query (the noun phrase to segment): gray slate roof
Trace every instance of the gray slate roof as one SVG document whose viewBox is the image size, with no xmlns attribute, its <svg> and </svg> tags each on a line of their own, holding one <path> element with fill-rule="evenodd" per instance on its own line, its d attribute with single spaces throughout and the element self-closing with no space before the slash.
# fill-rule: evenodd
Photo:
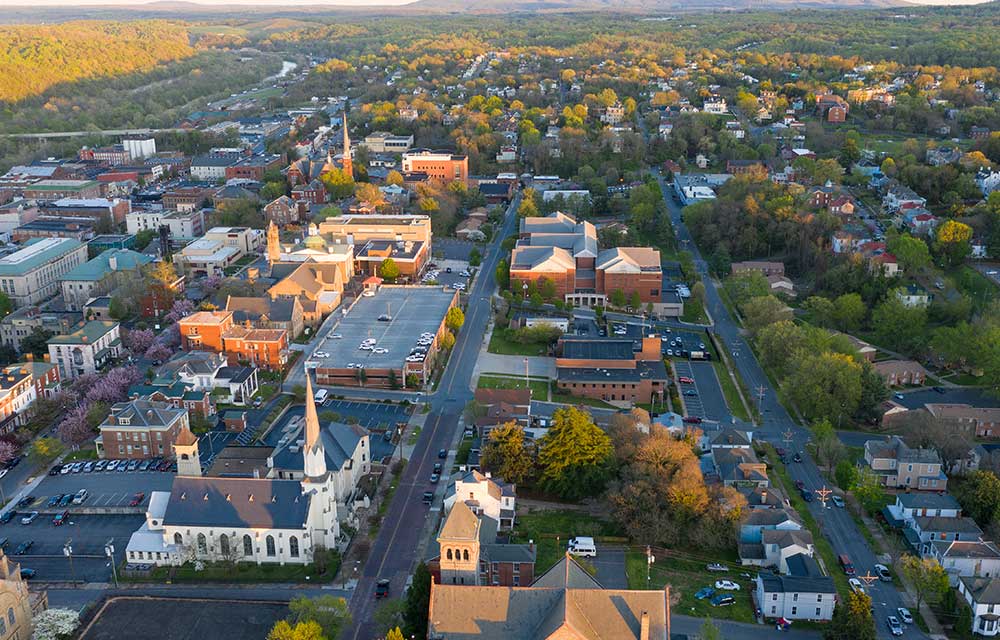
<svg viewBox="0 0 1000 640">
<path fill-rule="evenodd" d="M 301 484 L 297 481 L 247 478 L 185 477 L 175 477 L 164 517 L 164 525 L 174 526 L 254 528 L 303 530 L 306 524 L 310 500 L 310 496 L 302 494 Z"/>
</svg>

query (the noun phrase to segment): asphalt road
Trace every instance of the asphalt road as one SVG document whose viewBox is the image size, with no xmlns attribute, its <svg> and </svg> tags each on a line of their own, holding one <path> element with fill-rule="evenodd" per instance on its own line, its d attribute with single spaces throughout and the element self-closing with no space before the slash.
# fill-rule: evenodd
<svg viewBox="0 0 1000 640">
<path fill-rule="evenodd" d="M 968 404 L 975 407 L 995 407 L 1000 405 L 1000 400 L 989 395 L 985 389 L 964 387 L 941 387 L 943 393 L 935 391 L 931 388 L 924 388 L 901 392 L 902 400 L 894 396 L 890 399 L 910 409 L 917 409 L 928 403 L 957 403 Z"/>
<path fill-rule="evenodd" d="M 459 333 L 448 364 L 435 392 L 426 396 L 431 409 L 372 547 L 367 561 L 360 571 L 360 579 L 350 603 L 354 623 L 341 637 L 356 640 L 368 640 L 377 636 L 372 617 L 375 608 L 374 587 L 378 579 L 391 579 L 390 597 L 400 597 L 407 579 L 419 558 L 415 557 L 425 523 L 429 517 L 438 517 L 440 510 L 440 495 L 430 508 L 421 501 L 423 492 L 433 487 L 427 482 L 440 449 L 450 449 L 458 436 L 458 421 L 464 407 L 473 394 L 470 386 L 476 362 L 492 310 L 491 298 L 496 286 L 495 270 L 500 254 L 500 242 L 513 232 L 517 221 L 516 210 L 521 198 L 519 193 L 508 208 L 503 227 L 485 253 L 482 265 L 470 291 L 464 326 Z"/>
<path fill-rule="evenodd" d="M 674 197 L 670 187 L 659 173 L 653 173 L 660 185 L 675 232 L 683 247 L 694 255 L 696 268 L 706 288 L 706 306 L 713 320 L 715 334 L 724 344 L 730 358 L 755 398 L 760 388 L 764 391 L 759 402 L 764 423 L 754 436 L 784 446 L 785 432 L 790 435 L 789 449 L 803 451 L 811 432 L 797 424 L 779 402 L 767 378 L 736 324 L 721 301 L 714 281 L 709 277 L 707 267 L 681 217 L 681 207 Z M 824 509 L 819 501 L 813 501 L 809 507 L 836 553 L 848 555 L 861 575 L 872 569 L 877 560 L 848 513 L 842 509 Z M 884 619 L 898 607 L 904 606 L 898 591 L 888 583 L 876 582 L 869 591 L 874 604 L 876 628 L 880 637 L 890 638 Z M 807 488 L 820 489 L 826 484 L 817 467 L 806 453 L 802 464 L 790 464 L 789 470 L 792 480 L 802 480 Z M 927 637 L 916 628 L 908 628 L 906 637 Z M 828 571 L 837 571 L 838 567 L 827 567 Z"/>
</svg>

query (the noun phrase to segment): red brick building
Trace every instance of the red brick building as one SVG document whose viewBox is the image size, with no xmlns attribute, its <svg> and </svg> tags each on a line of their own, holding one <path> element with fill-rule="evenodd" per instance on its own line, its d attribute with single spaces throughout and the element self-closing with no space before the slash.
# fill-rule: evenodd
<svg viewBox="0 0 1000 640">
<path fill-rule="evenodd" d="M 642 350 L 633 352 L 633 339 L 610 340 L 565 336 L 560 341 L 562 355 L 556 359 L 558 388 L 573 395 L 587 397 L 620 404 L 624 406 L 661 400 L 667 389 L 669 377 L 662 359 L 660 340 L 656 337 L 642 339 Z"/>
<path fill-rule="evenodd" d="M 222 335 L 233 326 L 233 311 L 201 311 L 192 314 L 178 321 L 181 338 L 181 345 L 184 350 L 207 350 L 217 352 L 224 352 Z"/>
<path fill-rule="evenodd" d="M 469 174 L 468 163 L 468 157 L 464 155 L 455 155 L 448 152 L 436 152 L 424 149 L 411 151 L 403 154 L 402 159 L 402 170 L 406 173 L 423 173 L 429 178 L 449 182 L 457 180 L 467 183 Z"/>
<path fill-rule="evenodd" d="M 100 435 L 96 441 L 99 457 L 111 459 L 140 459 L 160 456 L 173 457 L 173 444 L 182 430 L 188 430 L 188 410 L 176 408 L 165 403 L 137 399 L 113 405 L 110 413 L 99 427 Z"/>
<path fill-rule="evenodd" d="M 283 329 L 257 329 L 241 326 L 234 326 L 222 334 L 223 350 L 232 365 L 241 362 L 248 362 L 260 368 L 271 370 L 279 370 L 288 361 L 288 332 Z"/>
<path fill-rule="evenodd" d="M 281 155 L 275 154 L 265 156 L 255 156 L 243 158 L 233 165 L 229 166 L 225 168 L 225 177 L 227 181 L 238 178 L 261 181 L 265 173 L 271 170 L 279 170 L 283 167 L 284 163 Z"/>
</svg>

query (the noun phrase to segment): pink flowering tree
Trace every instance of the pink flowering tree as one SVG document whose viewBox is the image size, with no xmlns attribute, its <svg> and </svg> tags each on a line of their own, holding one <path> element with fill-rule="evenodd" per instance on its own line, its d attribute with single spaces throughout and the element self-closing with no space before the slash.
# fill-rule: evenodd
<svg viewBox="0 0 1000 640">
<path fill-rule="evenodd" d="M 8 440 L 0 440 L 0 465 L 5 464 L 15 457 L 17 450 L 17 446 Z"/>
<path fill-rule="evenodd" d="M 123 342 L 125 346 L 132 355 L 137 357 L 146 352 L 153 343 L 156 337 L 154 332 L 149 329 L 138 329 L 126 332 L 123 337 Z"/>
<path fill-rule="evenodd" d="M 196 309 L 192 301 L 185 299 L 180 299 L 175 301 L 169 312 L 164 317 L 165 322 L 174 323 L 190 314 Z"/>
<path fill-rule="evenodd" d="M 173 349 L 162 343 L 154 343 L 147 351 L 145 355 L 148 359 L 155 361 L 165 361 L 171 357 L 173 353 Z"/>
<path fill-rule="evenodd" d="M 93 438 L 93 431 L 87 421 L 88 407 L 86 404 L 81 404 L 69 411 L 64 418 L 59 424 L 57 429 L 59 437 L 65 443 L 77 446 L 88 440 Z"/>
<path fill-rule="evenodd" d="M 113 368 L 104 374 L 99 384 L 92 386 L 86 395 L 86 403 L 100 402 L 113 403 L 127 399 L 128 388 L 142 379 L 142 375 L 136 366 L 127 366 Z"/>
</svg>

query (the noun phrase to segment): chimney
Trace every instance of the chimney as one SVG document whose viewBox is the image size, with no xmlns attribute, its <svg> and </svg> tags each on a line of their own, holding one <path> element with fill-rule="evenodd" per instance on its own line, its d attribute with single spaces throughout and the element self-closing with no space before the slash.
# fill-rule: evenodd
<svg viewBox="0 0 1000 640">
<path fill-rule="evenodd" d="M 650 640 L 650 624 L 649 615 L 647 611 L 643 611 L 641 615 L 640 624 L 640 629 L 639 640 Z"/>
<path fill-rule="evenodd" d="M 117 271 L 117 257 L 115 256 L 110 256 L 108 260 L 108 262 L 109 268 L 113 271 Z"/>
<path fill-rule="evenodd" d="M 761 490 L 761 496 L 760 503 L 762 504 L 766 504 L 767 502 L 767 496 L 768 496 L 766 488 Z"/>
</svg>

